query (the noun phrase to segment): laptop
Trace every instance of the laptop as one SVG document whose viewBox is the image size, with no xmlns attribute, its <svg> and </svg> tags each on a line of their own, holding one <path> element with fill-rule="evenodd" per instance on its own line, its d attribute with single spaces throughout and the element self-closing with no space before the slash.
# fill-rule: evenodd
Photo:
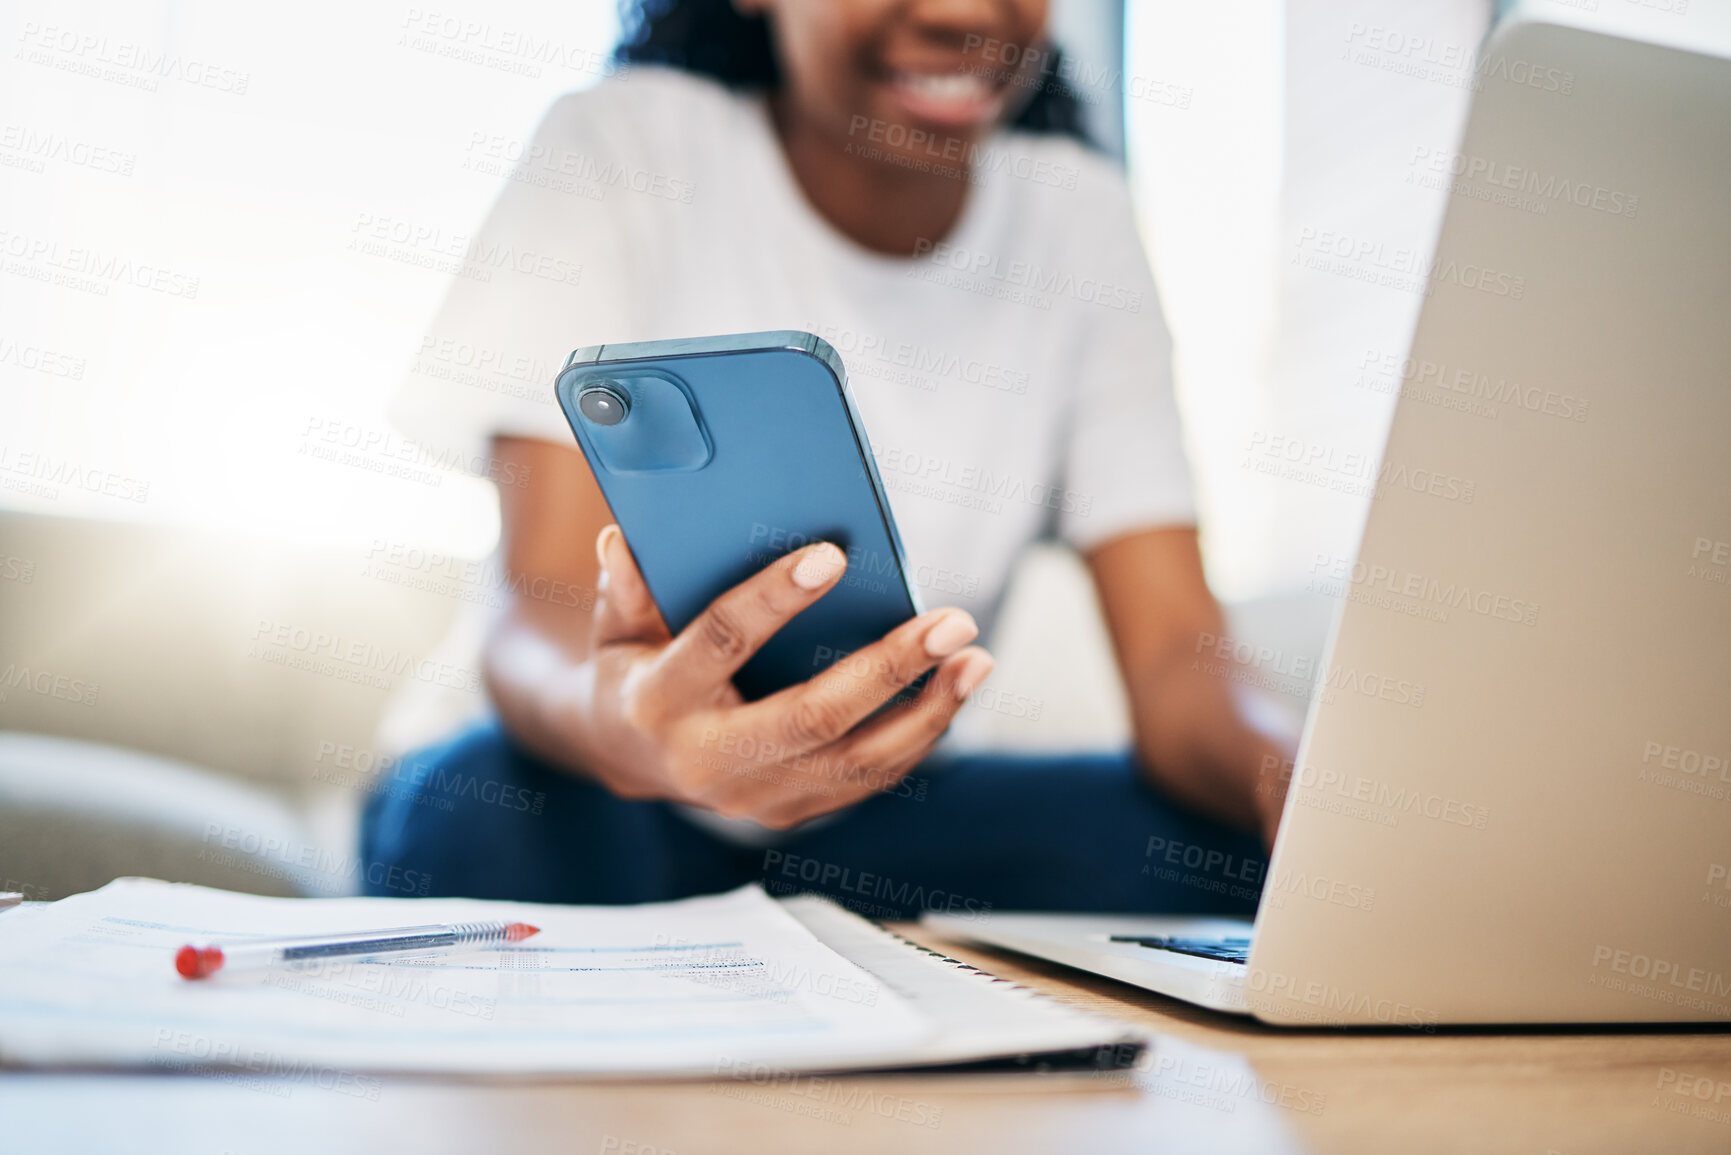
<svg viewBox="0 0 1731 1155">
<path fill-rule="evenodd" d="M 1419 1028 L 1472 1024 L 1731 1022 L 1731 193 L 1731 10 L 1691 9 L 1691 35 L 1718 37 L 1712 50 L 1654 43 L 1621 30 L 1568 25 L 1518 12 L 1487 43 L 1434 262 L 1357 560 L 1338 576 L 1342 588 L 1255 920 L 995 913 L 985 919 L 928 914 L 927 924 L 950 935 L 1042 957 L 1266 1024 Z"/>
</svg>

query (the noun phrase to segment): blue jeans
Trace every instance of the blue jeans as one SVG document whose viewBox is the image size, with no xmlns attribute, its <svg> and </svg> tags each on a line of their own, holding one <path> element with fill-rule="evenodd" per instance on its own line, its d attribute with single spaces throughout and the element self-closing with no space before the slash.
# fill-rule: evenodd
<svg viewBox="0 0 1731 1155">
<path fill-rule="evenodd" d="M 363 818 L 362 850 L 368 894 L 426 894 L 563 903 L 623 903 L 675 899 L 760 882 L 772 895 L 806 891 L 829 895 L 867 918 L 912 918 L 925 909 L 977 916 L 995 909 L 1252 915 L 1266 863 L 1258 840 L 1186 810 L 1152 789 L 1130 755 L 979 755 L 929 760 L 899 784 L 767 849 L 737 845 L 698 827 L 667 802 L 622 800 L 600 786 L 562 771 L 522 749 L 494 722 L 400 761 L 377 785 Z"/>
</svg>

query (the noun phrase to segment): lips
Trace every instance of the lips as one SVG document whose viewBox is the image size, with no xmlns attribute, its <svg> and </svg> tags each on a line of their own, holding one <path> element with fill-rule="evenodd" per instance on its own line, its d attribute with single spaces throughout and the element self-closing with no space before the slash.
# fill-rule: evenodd
<svg viewBox="0 0 1731 1155">
<path fill-rule="evenodd" d="M 896 71 L 890 74 L 888 87 L 899 103 L 915 118 L 953 128 L 975 127 L 995 119 L 1004 104 L 1001 87 L 986 78 L 972 73 L 955 71 L 939 72 Z"/>
</svg>

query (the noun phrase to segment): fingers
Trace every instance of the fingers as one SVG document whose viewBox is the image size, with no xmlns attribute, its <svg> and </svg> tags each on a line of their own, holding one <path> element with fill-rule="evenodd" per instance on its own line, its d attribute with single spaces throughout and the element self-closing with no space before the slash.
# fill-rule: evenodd
<svg viewBox="0 0 1731 1155">
<path fill-rule="evenodd" d="M 646 686 L 673 702 L 709 701 L 718 689 L 780 628 L 832 588 L 847 566 L 842 550 L 829 543 L 817 543 L 783 557 L 718 597 L 666 646 Z"/>
<path fill-rule="evenodd" d="M 933 666 L 964 648 L 979 632 L 971 616 L 959 609 L 946 609 L 924 614 L 896 628 L 880 640 L 845 657 L 806 682 L 787 688 L 739 711 L 745 726 L 797 751 L 815 750 L 834 742 Z"/>
<path fill-rule="evenodd" d="M 977 647 L 967 647 L 940 665 L 914 700 L 887 710 L 840 741 L 814 751 L 797 751 L 739 725 L 748 707 L 739 707 L 707 718 L 684 800 L 730 817 L 747 817 L 774 827 L 785 827 L 853 804 L 872 794 L 894 790 L 906 774 L 923 760 L 960 708 L 989 675 L 994 664 L 989 654 Z"/>
<path fill-rule="evenodd" d="M 897 778 L 921 761 L 948 728 L 959 710 L 990 674 L 995 664 L 990 654 L 982 648 L 969 646 L 942 664 L 914 700 L 884 712 L 854 732 L 840 746 L 844 756 L 861 765 L 871 766 Z"/>
<path fill-rule="evenodd" d="M 653 641 L 666 639 L 666 629 L 658 610 L 618 526 L 610 523 L 597 536 L 596 546 L 601 568 L 598 584 L 600 595 L 596 616 L 595 637 L 597 644 L 631 640 Z"/>
<path fill-rule="evenodd" d="M 670 637 L 619 528 L 608 525 L 597 538 L 602 595 L 596 616 L 596 643 L 645 643 L 629 676 L 617 686 L 620 718 L 663 750 L 663 786 L 669 797 L 783 826 L 848 805 L 874 792 L 894 787 L 942 735 L 962 702 L 992 670 L 989 654 L 968 645 L 979 632 L 970 615 L 958 609 L 939 610 L 913 619 L 809 680 L 755 703 L 742 704 L 730 678 L 778 630 L 836 586 L 848 562 L 836 546 L 823 542 L 789 554 L 721 595 L 675 637 Z M 935 673 L 916 697 L 860 724 L 929 670 Z"/>
<path fill-rule="evenodd" d="M 752 792 L 751 816 L 771 827 L 785 827 L 852 804 L 875 793 L 891 790 L 930 753 L 961 707 L 989 675 L 994 665 L 992 657 L 980 647 L 967 647 L 940 665 L 915 700 L 890 710 L 821 752 L 798 759 L 784 769 L 780 779 Z"/>
</svg>

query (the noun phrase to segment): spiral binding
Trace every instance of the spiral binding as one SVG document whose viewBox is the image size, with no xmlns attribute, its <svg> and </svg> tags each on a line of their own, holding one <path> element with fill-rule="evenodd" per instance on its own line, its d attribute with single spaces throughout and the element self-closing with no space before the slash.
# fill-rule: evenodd
<svg viewBox="0 0 1731 1155">
<path fill-rule="evenodd" d="M 1102 1044 L 1062 1056 L 1040 1057 L 1025 1055 L 967 1065 L 984 1069 L 999 1066 L 1045 1071 L 1057 1069 L 1079 1069 L 1097 1071 L 1119 1070 L 1136 1067 L 1146 1049 L 1144 1042 L 1137 1041 Z M 1050 994 L 991 973 L 914 941 L 874 920 L 863 920 L 884 934 L 942 963 L 1006 988 L 1006 992 L 1030 1000 L 1047 1000 L 1067 1010 L 1072 1009 Z"/>
<path fill-rule="evenodd" d="M 881 932 L 926 955 L 995 984 L 1002 984 L 1014 992 L 1032 999 L 1044 999 L 1062 1003 L 1047 993 L 1009 979 L 998 976 L 918 943 L 890 929 L 879 922 L 871 921 L 871 925 Z"/>
</svg>

